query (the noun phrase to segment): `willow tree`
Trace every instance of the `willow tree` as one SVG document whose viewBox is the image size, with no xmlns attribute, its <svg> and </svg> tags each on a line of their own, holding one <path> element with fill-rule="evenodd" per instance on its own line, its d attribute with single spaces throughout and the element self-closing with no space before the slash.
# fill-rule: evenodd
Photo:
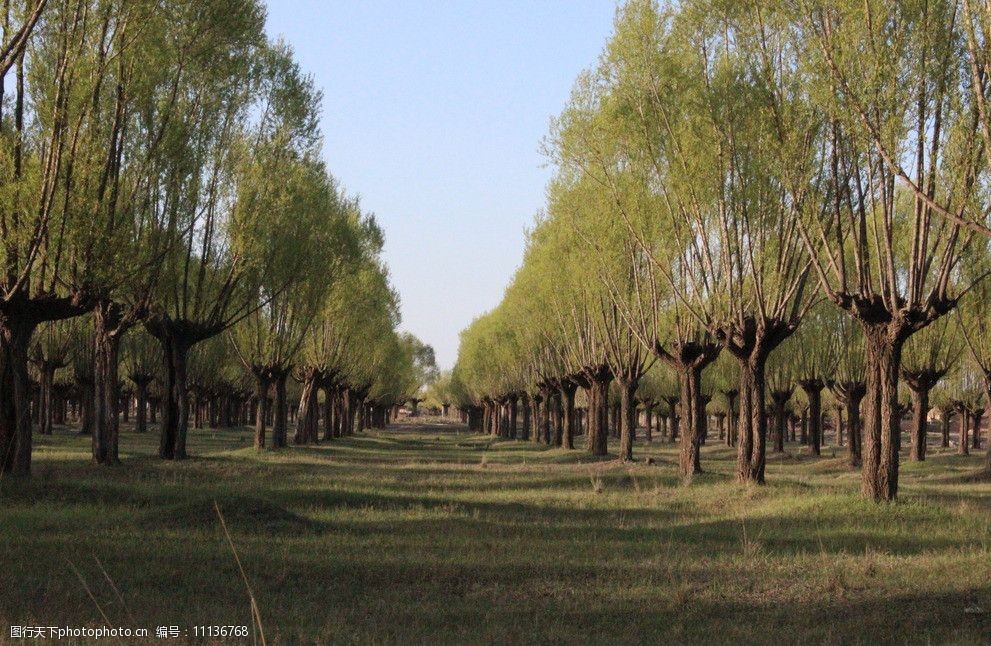
<svg viewBox="0 0 991 646">
<path fill-rule="evenodd" d="M 219 3 L 208 3 L 199 12 L 177 3 L 167 3 L 165 10 L 158 2 L 94 2 L 90 9 L 98 19 L 84 22 L 92 34 L 80 36 L 89 43 L 89 57 L 70 63 L 77 74 L 91 69 L 96 79 L 78 121 L 79 132 L 73 137 L 74 160 L 67 165 L 66 204 L 86 218 L 86 234 L 80 235 L 77 244 L 85 244 L 82 260 L 93 309 L 95 352 L 95 424 L 92 450 L 94 462 L 106 464 L 118 463 L 119 421 L 121 394 L 119 371 L 121 339 L 147 312 L 148 300 L 158 278 L 162 259 L 175 241 L 183 217 L 164 198 L 178 156 L 186 155 L 185 145 L 195 137 L 196 125 L 185 119 L 190 106 L 184 101 L 203 88 L 203 78 L 223 75 L 212 67 L 214 58 L 226 55 L 245 27 L 238 12 L 216 39 L 197 37 L 200 30 L 217 28 L 223 10 Z"/>
<path fill-rule="evenodd" d="M 165 204 L 181 215 L 180 239 L 172 243 L 163 261 L 144 327 L 162 344 L 164 359 L 164 399 L 159 456 L 168 460 L 186 457 L 186 436 L 189 407 L 185 372 L 188 352 L 195 344 L 223 332 L 266 304 L 289 287 L 294 266 L 303 272 L 310 255 L 296 253 L 311 244 L 310 220 L 295 211 L 299 197 L 291 190 L 297 179 L 308 177 L 318 148 L 317 114 L 319 98 L 310 81 L 302 76 L 286 47 L 269 45 L 263 38 L 263 12 L 258 5 L 245 2 L 224 30 L 236 30 L 224 65 L 197 86 L 189 98 L 189 116 L 197 131 L 179 165 L 172 170 Z"/>
<path fill-rule="evenodd" d="M 965 362 L 947 378 L 946 391 L 948 398 L 948 404 L 953 410 L 957 419 L 957 454 L 966 456 L 970 454 L 971 448 L 979 448 L 980 425 L 987 406 L 984 380 L 975 362 Z"/>
<path fill-rule="evenodd" d="M 948 0 L 923 3 L 877 2 L 846 2 L 808 7 L 804 31 L 810 37 L 806 60 L 829 127 L 823 150 L 823 215 L 803 219 L 801 228 L 820 284 L 829 299 L 855 319 L 863 330 L 866 352 L 866 392 L 863 431 L 862 495 L 873 500 L 892 500 L 897 496 L 899 467 L 898 385 L 904 344 L 913 335 L 952 310 L 968 287 L 954 285 L 954 271 L 973 234 L 940 214 L 963 214 L 975 204 L 974 160 L 984 154 L 974 132 L 976 109 L 962 90 L 957 3 Z M 918 188 L 917 192 L 900 188 L 898 178 Z"/>
<path fill-rule="evenodd" d="M 301 400 L 297 423 L 300 438 L 316 439 L 316 420 L 315 399 L 318 387 L 324 391 L 323 414 L 324 422 L 323 439 L 328 440 L 341 434 L 343 427 L 343 397 L 349 386 L 347 380 L 354 377 L 352 366 L 363 363 L 377 340 L 394 334 L 393 330 L 400 322 L 398 297 L 389 283 L 388 274 L 380 256 L 385 242 L 383 233 L 372 215 L 363 213 L 357 198 L 342 198 L 352 248 L 350 254 L 340 255 L 344 263 L 328 283 L 327 290 L 313 323 L 305 336 L 299 360 L 300 368 L 304 375 L 304 393 L 309 399 Z M 305 433 L 298 424 L 302 424 L 309 430 Z"/>
<path fill-rule="evenodd" d="M 495 335 L 491 332 L 496 323 L 491 312 L 477 318 L 460 333 L 458 359 L 455 370 L 463 384 L 471 401 L 482 410 L 483 417 L 480 430 L 491 434 L 495 425 L 492 419 L 495 414 L 492 396 L 501 390 L 499 367 L 487 360 L 493 346 Z"/>
<path fill-rule="evenodd" d="M 452 374 L 450 370 L 442 370 L 434 381 L 430 384 L 425 394 L 427 404 L 440 410 L 442 417 L 447 418 L 450 412 L 450 407 L 455 398 L 452 388 Z"/>
<path fill-rule="evenodd" d="M 122 52 L 123 43 L 136 39 L 132 19 L 139 19 L 148 4 L 136 3 L 126 8 L 120 3 L 83 2 L 54 4 L 14 2 L 5 4 L 0 68 L 6 75 L 13 66 L 13 91 L 0 85 L 0 102 L 5 108 L 0 119 L 0 175 L 4 189 L 0 193 L 0 262 L 3 266 L 0 292 L 0 472 L 30 473 L 31 427 L 27 362 L 30 339 L 38 324 L 78 316 L 92 307 L 103 284 L 104 271 L 115 267 L 114 259 L 102 252 L 102 243 L 131 225 L 127 217 L 104 217 L 113 212 L 122 192 L 117 191 L 127 92 L 140 92 L 141 71 L 128 68 L 136 62 Z"/>
<path fill-rule="evenodd" d="M 264 273 L 257 286 L 257 303 L 231 332 L 230 337 L 238 356 L 255 381 L 257 402 L 263 403 L 267 399 L 269 383 L 275 388 L 272 448 L 286 447 L 287 441 L 288 411 L 286 384 L 298 352 L 313 321 L 323 306 L 329 287 L 348 263 L 353 238 L 335 186 L 327 176 L 321 164 L 309 159 L 287 161 L 283 159 L 265 159 L 261 157 L 251 170 L 259 187 L 252 210 L 280 210 L 294 215 L 290 225 L 298 230 L 289 237 L 302 243 L 293 245 L 291 262 L 280 262 Z M 256 417 L 255 448 L 265 447 L 265 415 Z M 315 374 L 304 368 L 304 391 L 311 394 L 315 385 Z"/>
<path fill-rule="evenodd" d="M 583 298 L 587 301 L 592 332 L 601 341 L 606 363 L 614 379 L 619 395 L 620 460 L 631 460 L 637 421 L 635 394 L 641 379 L 654 361 L 651 345 L 642 343 L 642 337 L 628 321 L 640 298 L 638 280 L 643 274 L 642 262 L 637 253 L 631 253 L 628 230 L 609 213 L 615 206 L 614 198 L 600 189 L 599 184 L 582 173 L 576 173 L 574 167 L 564 166 L 550 191 L 550 211 L 570 235 L 572 262 L 565 268 L 575 285 L 582 286 Z"/>
<path fill-rule="evenodd" d="M 774 443 L 773 452 L 778 453 L 784 452 L 784 445 L 787 435 L 787 427 L 789 412 L 789 403 L 795 392 L 795 386 L 792 367 L 788 361 L 782 354 L 777 354 L 767 368 L 767 398 L 766 407 L 763 413 L 766 418 L 770 412 L 774 420 L 774 428 L 773 437 Z"/>
<path fill-rule="evenodd" d="M 39 433 L 45 435 L 53 434 L 54 406 L 53 396 L 57 371 L 69 365 L 71 347 L 75 339 L 75 334 L 71 322 L 55 321 L 42 324 L 36 332 L 30 354 L 30 361 L 34 368 L 37 378 L 39 396 L 36 402 L 36 411 L 39 421 Z"/>
<path fill-rule="evenodd" d="M 585 389 L 589 396 L 592 423 L 587 437 L 587 450 L 594 455 L 605 455 L 608 449 L 604 418 L 605 403 L 612 374 L 606 363 L 605 350 L 592 323 L 592 290 L 586 284 L 590 275 L 582 266 L 575 236 L 560 213 L 554 214 L 553 209 L 540 217 L 528 235 L 523 263 L 506 292 L 504 306 L 514 328 L 513 341 L 518 355 L 511 360 L 516 379 L 526 393 L 536 431 L 530 435 L 532 440 L 553 443 L 568 449 L 573 448 L 577 422 L 575 400 L 578 387 Z"/>
<path fill-rule="evenodd" d="M 833 338 L 836 345 L 835 353 L 838 358 L 834 377 L 826 383 L 838 405 L 836 420 L 837 443 L 842 444 L 843 421 L 841 416 L 846 412 L 846 423 L 848 454 L 848 460 L 851 467 L 860 467 L 862 454 L 862 427 L 861 404 L 866 394 L 865 374 L 866 370 L 866 360 L 863 335 L 861 328 L 848 318 L 841 318 L 836 325 Z"/>
<path fill-rule="evenodd" d="M 711 384 L 717 411 L 716 415 L 719 428 L 720 439 L 725 441 L 726 446 L 735 447 L 737 443 L 737 436 L 736 429 L 738 413 L 739 386 L 740 382 L 739 371 L 739 363 L 727 353 L 722 355 L 707 372 L 707 376 Z"/>
<path fill-rule="evenodd" d="M 836 376 L 841 354 L 850 353 L 849 349 L 837 342 L 837 335 L 841 328 L 838 318 L 842 314 L 829 304 L 824 303 L 812 309 L 805 317 L 799 330 L 786 343 L 780 351 L 791 364 L 796 385 L 801 388 L 808 403 L 808 441 L 811 454 L 819 456 L 824 439 L 822 393 Z"/>
<path fill-rule="evenodd" d="M 625 236 L 591 227 L 582 236 L 594 253 L 610 259 L 615 254 L 626 254 L 629 273 L 622 277 L 600 272 L 611 302 L 625 326 L 644 348 L 677 370 L 681 386 L 682 449 L 680 459 L 681 475 L 687 482 L 700 468 L 698 456 L 704 415 L 700 388 L 702 371 L 718 356 L 719 346 L 691 313 L 697 297 L 680 298 L 692 291 L 699 268 L 692 257 L 682 256 L 671 231 L 671 204 L 653 189 L 658 183 L 650 150 L 644 150 L 643 124 L 629 117 L 642 108 L 653 108 L 639 74 L 645 70 L 635 64 L 645 59 L 653 63 L 656 55 L 649 47 L 657 44 L 651 27 L 646 39 L 649 51 L 624 51 L 645 42 L 637 31 L 657 15 L 648 3 L 629 3 L 617 18 L 617 35 L 610 44 L 600 66 L 579 77 L 568 106 L 554 126 L 546 147 L 562 176 L 585 187 L 588 196 L 595 196 L 594 204 L 604 210 L 599 215 L 600 223 L 627 229 Z M 592 433 L 596 432 L 599 415 L 592 415 Z M 604 361 L 599 374 L 612 377 Z M 642 122 L 656 125 L 654 118 L 646 116 Z"/>
<path fill-rule="evenodd" d="M 763 370 L 770 352 L 795 329 L 810 303 L 806 288 L 809 266 L 794 216 L 813 207 L 814 160 L 820 121 L 803 91 L 787 17 L 768 3 L 711 7 L 687 3 L 678 10 L 662 11 L 646 0 L 626 3 L 617 17 L 616 32 L 598 69 L 581 86 L 577 143 L 564 150 L 563 157 L 607 191 L 634 244 L 631 253 L 643 258 L 649 270 L 640 284 L 641 301 L 654 310 L 674 309 L 675 332 L 666 350 L 655 332 L 650 342 L 660 356 L 678 367 L 694 400 L 683 402 L 684 416 L 695 436 L 705 412 L 698 406 L 700 370 L 718 356 L 717 340 L 741 363 L 738 478 L 762 483 L 766 424 L 760 410 L 764 395 Z M 640 306 L 627 317 L 632 324 L 648 319 Z"/>
<path fill-rule="evenodd" d="M 901 375 L 911 393 L 913 412 L 911 438 L 910 461 L 924 461 L 926 456 L 928 424 L 928 417 L 930 409 L 930 392 L 956 363 L 962 349 L 962 344 L 955 328 L 948 319 L 944 317 L 911 338 L 905 345 L 902 358 Z"/>
<path fill-rule="evenodd" d="M 149 400 L 149 387 L 160 371 L 161 365 L 161 360 L 158 347 L 154 339 L 139 328 L 126 335 L 122 342 L 122 364 L 123 372 L 134 385 L 136 404 L 135 433 L 143 433 L 147 431 Z"/>
<path fill-rule="evenodd" d="M 986 310 L 987 299 L 991 294 L 991 286 L 984 282 L 976 294 L 977 298 L 965 302 L 958 313 L 958 330 L 969 352 L 969 362 L 978 374 L 980 385 L 988 407 L 991 407 L 991 337 L 989 333 L 991 329 Z M 943 446 L 949 446 L 949 419 L 944 421 L 944 439 Z M 991 472 L 991 437 L 989 440 L 985 471 Z M 974 431 L 974 448 L 980 448 L 980 426 L 975 426 Z M 966 434 L 961 432 L 961 442 L 966 443 Z M 965 423 L 961 420 L 960 425 Z M 962 447 L 957 447 L 962 451 Z"/>
<path fill-rule="evenodd" d="M 988 108 L 991 61 L 991 5 L 985 2 L 946 0 L 917 3 L 881 0 L 864 3 L 851 0 L 844 2 L 802 2 L 808 34 L 814 38 L 828 76 L 827 86 L 860 127 L 859 137 L 870 144 L 890 175 L 888 179 L 901 184 L 917 198 L 916 208 L 986 238 L 991 236 L 991 207 L 986 195 L 968 201 L 970 191 L 991 178 L 991 161 L 985 153 L 991 145 L 991 112 Z M 936 172 L 938 159 L 955 154 L 950 179 L 961 183 L 963 190 L 951 201 L 936 185 L 947 181 Z M 912 128 L 892 128 L 885 122 L 894 108 L 892 102 L 902 102 L 904 116 L 917 119 L 915 141 L 905 141 Z M 946 146 L 949 133 L 956 130 L 963 147 Z"/>
<path fill-rule="evenodd" d="M 412 413 L 416 415 L 418 402 L 422 400 L 424 389 L 438 377 L 439 373 L 433 348 L 410 333 L 404 333 L 401 340 L 408 348 L 411 354 L 413 371 L 412 378 L 413 382 L 409 386 L 406 396 L 408 400 L 412 402 Z"/>
<path fill-rule="evenodd" d="M 417 370 L 415 354 L 410 346 L 401 341 L 401 336 L 394 332 L 382 338 L 382 343 L 376 355 L 378 359 L 375 363 L 375 377 L 368 395 L 368 426 L 384 428 L 389 420 L 389 411 L 402 401 Z M 428 390 L 435 392 L 434 386 L 443 379 L 450 386 L 449 372 L 437 378 Z M 437 395 L 447 401 L 451 394 Z"/>
</svg>

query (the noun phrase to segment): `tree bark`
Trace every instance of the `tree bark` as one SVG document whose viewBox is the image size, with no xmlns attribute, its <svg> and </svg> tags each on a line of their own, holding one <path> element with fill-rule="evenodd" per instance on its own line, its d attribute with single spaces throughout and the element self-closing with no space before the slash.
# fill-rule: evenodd
<svg viewBox="0 0 991 646">
<path fill-rule="evenodd" d="M 288 369 L 279 369 L 274 371 L 274 381 L 275 391 L 274 412 L 272 432 L 272 449 L 284 448 L 287 446 L 288 414 L 286 383 L 288 375 Z"/>
<path fill-rule="evenodd" d="M 268 404 L 269 400 L 268 395 L 271 381 L 265 372 L 255 371 L 255 388 L 256 403 L 255 426 L 254 445 L 256 449 L 263 449 L 266 444 L 266 423 L 268 415 Z"/>
<path fill-rule="evenodd" d="M 532 428 L 530 438 L 531 442 L 537 444 L 541 442 L 544 399 L 542 392 L 531 396 L 532 408 Z"/>
<path fill-rule="evenodd" d="M 787 403 L 793 393 L 790 389 L 786 391 L 772 391 L 771 396 L 773 404 L 775 423 L 775 440 L 774 451 L 777 453 L 783 453 L 784 449 L 784 442 L 787 431 Z"/>
<path fill-rule="evenodd" d="M 696 367 L 690 367 L 679 372 L 681 391 L 680 403 L 682 420 L 687 423 L 681 434 L 679 458 L 679 472 L 683 482 L 689 483 L 694 475 L 702 472 L 700 461 L 700 448 L 702 440 L 702 431 L 700 417 L 700 403 L 701 369 Z"/>
<path fill-rule="evenodd" d="M 53 431 L 54 417 L 53 384 L 56 367 L 46 360 L 39 370 L 40 385 L 40 400 L 39 404 L 40 414 L 40 421 L 39 432 L 44 435 L 51 435 Z"/>
<path fill-rule="evenodd" d="M 508 418 L 509 426 L 509 439 L 516 439 L 517 435 L 518 407 L 518 396 L 514 394 L 509 397 L 509 414 Z"/>
<path fill-rule="evenodd" d="M 944 407 L 940 409 L 941 427 L 941 448 L 947 448 L 950 446 L 951 422 L 954 412 L 953 407 Z"/>
<path fill-rule="evenodd" d="M 639 380 L 621 376 L 617 381 L 620 393 L 620 460 L 625 461 L 633 461 L 632 451 L 635 438 L 637 421 L 636 416 L 636 406 L 634 396 L 637 389 Z"/>
<path fill-rule="evenodd" d="M 589 453 L 595 456 L 604 456 L 608 454 L 608 435 L 609 431 L 608 410 L 608 392 L 612 376 L 608 368 L 600 367 L 591 371 L 589 377 L 591 388 L 589 419 L 589 430 L 587 440 L 587 448 Z"/>
<path fill-rule="evenodd" d="M 119 463 L 119 403 L 120 399 L 118 371 L 120 338 L 115 329 L 119 322 L 112 319 L 101 308 L 97 308 L 94 315 L 95 331 L 94 423 L 94 431 L 92 437 L 92 460 L 97 464 L 112 465 Z"/>
<path fill-rule="evenodd" d="M 566 449 L 574 449 L 574 437 L 576 433 L 576 425 L 575 394 L 578 386 L 574 381 L 567 379 L 562 382 L 559 394 L 562 402 L 563 414 L 562 429 L 562 447 Z"/>
<path fill-rule="evenodd" d="M 804 379 L 798 383 L 806 394 L 808 401 L 808 440 L 811 453 L 816 456 L 821 455 L 821 448 L 823 440 L 822 415 L 822 391 L 825 387 L 825 383 L 820 379 Z"/>
<path fill-rule="evenodd" d="M 737 470 L 737 479 L 742 482 L 764 483 L 767 426 L 763 403 L 765 396 L 765 370 L 766 356 L 755 356 L 753 361 L 740 361 L 739 413 L 737 425 L 737 445 L 738 449 Z"/>
<path fill-rule="evenodd" d="M 186 370 L 188 353 L 190 346 L 182 337 L 170 331 L 165 331 L 159 338 L 163 351 L 164 375 L 159 456 L 163 459 L 186 459 L 186 438 L 188 427 L 188 412 L 189 400 L 186 379 Z"/>
<path fill-rule="evenodd" d="M 323 434 L 323 438 L 326 442 L 334 438 L 334 403 L 333 388 L 329 386 L 323 386 L 324 393 L 323 414 L 324 419 Z"/>
<path fill-rule="evenodd" d="M 134 414 L 134 433 L 145 433 L 148 429 L 148 382 L 142 376 L 134 380 L 135 398 L 137 402 Z"/>
<path fill-rule="evenodd" d="M 861 433 L 863 466 L 862 471 L 861 490 L 863 497 L 879 501 L 890 501 L 896 499 L 898 485 L 900 425 L 897 388 L 904 340 L 898 330 L 886 324 L 874 325 L 862 322 L 865 340 L 866 360 L 866 380 L 865 411 Z"/>
<path fill-rule="evenodd" d="M 532 406 L 530 396 L 526 393 L 521 394 L 522 404 L 522 428 L 521 439 L 525 441 L 530 440 L 531 436 L 531 432 Z"/>
<path fill-rule="evenodd" d="M 0 473 L 24 476 L 30 475 L 32 444 L 32 424 L 30 414 L 30 383 L 28 371 L 28 346 L 36 324 L 28 320 L 22 320 L 18 317 L 10 317 L 8 321 L 0 326 Z"/>
<path fill-rule="evenodd" d="M 969 448 L 968 435 L 970 423 L 970 414 L 968 410 L 961 405 L 958 410 L 958 415 L 959 419 L 958 426 L 958 454 L 963 455 L 969 455 Z"/>
<path fill-rule="evenodd" d="M 913 408 L 912 435 L 912 443 L 910 453 L 910 460 L 920 462 L 926 459 L 929 400 L 929 388 L 910 389 Z"/>
<path fill-rule="evenodd" d="M 317 375 L 315 370 L 304 370 L 304 380 L 296 417 L 296 426 L 293 440 L 295 444 L 299 445 L 317 441 L 318 394 Z"/>
</svg>

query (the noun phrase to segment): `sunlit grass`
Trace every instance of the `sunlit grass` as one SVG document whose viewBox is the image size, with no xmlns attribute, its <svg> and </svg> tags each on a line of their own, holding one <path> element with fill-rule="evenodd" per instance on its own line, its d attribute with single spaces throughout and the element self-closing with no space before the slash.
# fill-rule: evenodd
<svg viewBox="0 0 991 646">
<path fill-rule="evenodd" d="M 899 503 L 875 506 L 858 498 L 859 480 L 841 457 L 811 459 L 797 445 L 768 460 L 767 487 L 744 487 L 733 482 L 734 453 L 721 445 L 703 448 L 704 473 L 690 488 L 678 485 L 675 446 L 658 444 L 636 446 L 637 464 L 595 460 L 583 453 L 454 432 L 455 426 L 368 433 L 318 446 L 259 453 L 250 447 L 251 430 L 192 432 L 190 461 L 169 464 L 156 459 L 157 435 L 125 432 L 122 443 L 123 466 L 107 469 L 88 464 L 89 441 L 66 431 L 38 441 L 32 479 L 0 481 L 0 624 L 99 625 L 101 616 L 68 565 L 76 565 L 114 623 L 153 628 L 158 625 L 250 624 L 248 600 L 212 504 L 217 500 L 250 578 L 270 642 L 645 642 L 661 641 L 893 643 L 922 642 L 984 643 L 991 639 L 991 482 L 968 481 L 983 459 L 936 453 L 924 464 L 905 464 Z M 94 559 L 98 558 L 122 594 L 121 604 Z"/>
</svg>

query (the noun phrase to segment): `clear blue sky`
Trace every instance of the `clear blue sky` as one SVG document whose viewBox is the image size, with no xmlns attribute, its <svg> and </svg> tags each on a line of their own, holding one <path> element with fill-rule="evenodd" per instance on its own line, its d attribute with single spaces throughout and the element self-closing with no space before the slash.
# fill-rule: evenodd
<svg viewBox="0 0 991 646">
<path fill-rule="evenodd" d="M 456 359 L 459 332 L 476 316 L 496 305 L 522 256 L 525 230 L 544 201 L 544 189 L 551 171 L 537 150 L 551 118 L 563 108 L 577 73 L 595 62 L 611 30 L 615 1 L 609 0 L 269 0 L 268 32 L 291 43 L 301 64 L 324 92 L 323 119 L 326 159 L 332 172 L 376 215 L 387 236 L 385 256 L 402 301 L 403 326 L 434 347 L 441 367 L 450 368 Z"/>
</svg>

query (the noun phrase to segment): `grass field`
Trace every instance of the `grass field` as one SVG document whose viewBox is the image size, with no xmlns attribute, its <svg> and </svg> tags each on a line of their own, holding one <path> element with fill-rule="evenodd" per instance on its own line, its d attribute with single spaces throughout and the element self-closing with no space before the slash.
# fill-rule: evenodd
<svg viewBox="0 0 991 646">
<path fill-rule="evenodd" d="M 126 432 L 122 440 L 123 466 L 107 469 L 88 464 L 88 439 L 65 432 L 37 440 L 33 478 L 0 480 L 0 639 L 8 639 L 8 625 L 103 625 L 102 612 L 114 625 L 149 628 L 176 625 L 192 634 L 194 625 L 250 624 L 248 596 L 212 503 L 219 504 L 254 591 L 268 643 L 545 643 L 549 642 L 650 643 L 991 643 L 991 481 L 972 478 L 983 458 L 934 453 L 925 464 L 904 464 L 899 503 L 882 507 L 858 499 L 859 474 L 849 470 L 841 457 L 812 460 L 791 445 L 787 456 L 770 456 L 767 487 L 745 488 L 732 482 L 733 454 L 717 445 L 703 449 L 704 474 L 689 488 L 676 484 L 676 449 L 671 445 L 636 446 L 637 458 L 654 457 L 656 465 L 593 461 L 586 454 L 467 434 L 457 425 L 402 426 L 310 447 L 257 454 L 246 431 L 193 431 L 188 462 L 166 463 L 153 458 L 157 437 Z"/>
</svg>

